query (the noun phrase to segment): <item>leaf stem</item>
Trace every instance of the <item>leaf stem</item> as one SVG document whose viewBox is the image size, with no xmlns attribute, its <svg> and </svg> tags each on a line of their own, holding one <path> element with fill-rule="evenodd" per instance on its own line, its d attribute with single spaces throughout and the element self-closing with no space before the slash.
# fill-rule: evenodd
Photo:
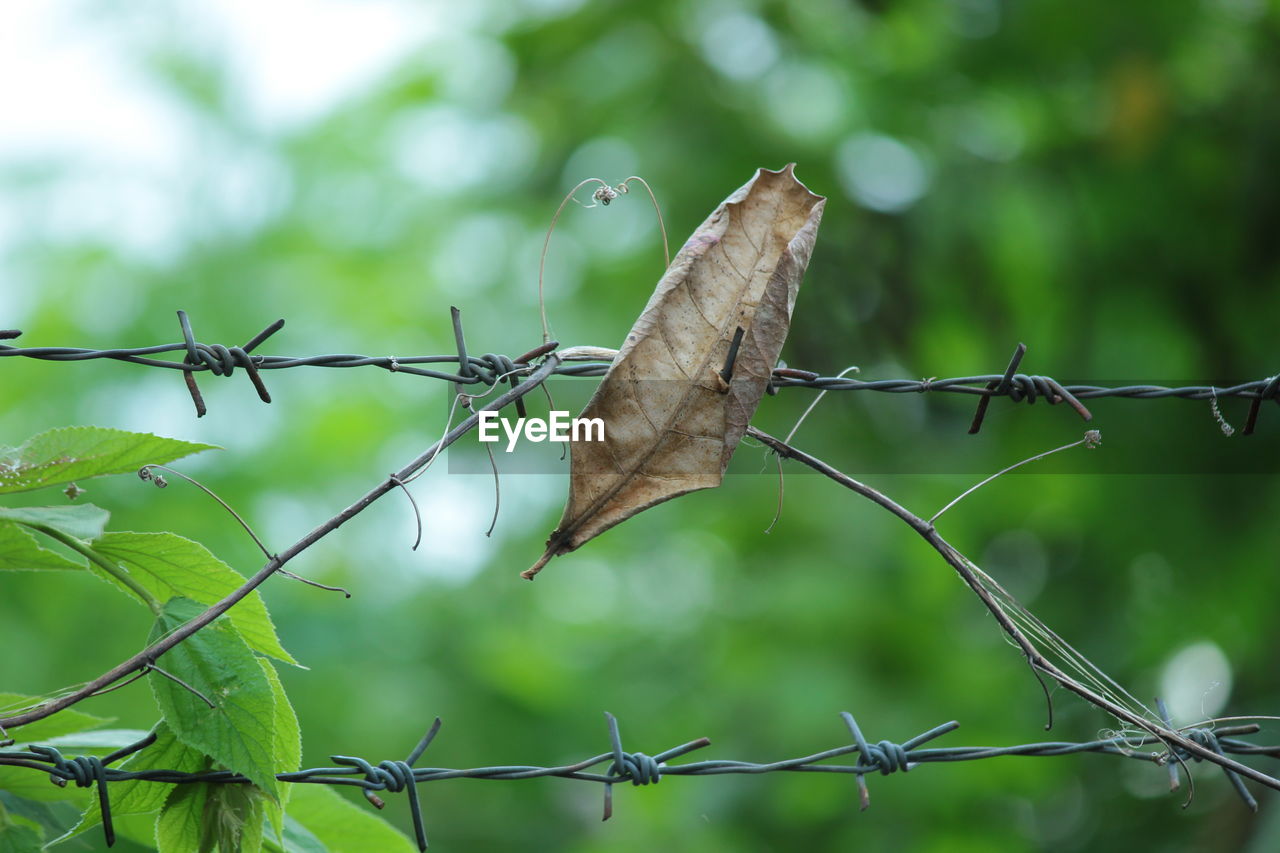
<svg viewBox="0 0 1280 853">
<path fill-rule="evenodd" d="M 279 571 L 281 567 L 358 514 L 432 460 L 440 450 L 450 445 L 477 426 L 480 412 L 500 409 L 539 387 L 554 373 L 561 360 L 553 352 L 518 386 L 507 391 L 473 414 L 400 470 L 375 486 L 353 503 L 318 526 L 287 549 L 271 559 L 240 587 L 193 619 L 138 653 L 76 690 L 28 711 L 0 719 L 0 726 L 16 727 L 46 718 L 89 697 L 144 667 L 153 666 L 159 657 L 216 619 Z"/>
<path fill-rule="evenodd" d="M 929 524 L 933 525 L 942 515 L 966 497 L 988 483 L 1017 468 L 1065 450 L 1071 449 L 1081 445 L 1091 448 L 1096 447 L 1101 441 L 1100 432 L 1096 430 L 1089 430 L 1082 439 L 1057 448 L 1046 451 L 1018 462 L 990 476 L 966 490 L 950 502 L 929 519 Z"/>
<path fill-rule="evenodd" d="M 154 596 L 124 569 L 112 561 L 107 559 L 80 540 L 52 527 L 35 523 L 19 521 L 17 522 L 55 540 L 80 554 L 106 572 L 115 580 L 132 592 L 157 616 L 162 612 L 162 604 Z"/>
</svg>

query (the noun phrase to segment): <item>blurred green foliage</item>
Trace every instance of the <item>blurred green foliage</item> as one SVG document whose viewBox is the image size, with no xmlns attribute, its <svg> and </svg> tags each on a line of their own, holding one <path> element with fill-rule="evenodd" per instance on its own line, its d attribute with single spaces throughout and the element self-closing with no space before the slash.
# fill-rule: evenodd
<svg viewBox="0 0 1280 853">
<path fill-rule="evenodd" d="M 1023 371 L 1096 382 L 1247 381 L 1276 371 L 1275 322 L 1280 313 L 1280 5 L 1271 0 L 1135 0 L 1129 4 L 911 0 L 381 3 L 435 29 L 398 53 L 392 67 L 328 106 L 287 122 L 254 107 L 261 82 L 195 1 L 142 10 L 106 1 L 68 5 L 70 26 L 110 47 L 161 118 L 124 127 L 138 151 L 169 138 L 174 162 L 108 166 L 54 147 L 0 163 L 5 208 L 0 327 L 22 327 L 24 345 L 139 346 L 179 339 L 174 309 L 188 310 L 202 342 L 242 343 L 277 316 L 289 321 L 264 352 L 419 355 L 452 351 L 448 305 L 461 307 L 472 352 L 519 353 L 539 343 L 535 273 L 546 224 L 564 192 L 582 178 L 643 175 L 657 191 L 675 245 L 755 169 L 797 162 L 797 176 L 830 199 L 784 358 L 830 375 L 855 362 L 865 378 L 998 373 L 1019 339 L 1031 347 Z M 279 578 L 263 589 L 286 645 L 309 669 L 282 673 L 304 730 L 304 767 L 337 753 L 402 758 L 437 714 L 446 726 L 421 763 L 439 766 L 569 762 L 606 749 L 603 709 L 619 715 L 627 748 L 652 754 L 705 733 L 714 745 L 697 756 L 768 760 L 824 749 L 848 739 L 836 712 L 852 710 L 871 739 L 903 740 L 952 717 L 964 727 L 937 745 L 1022 743 L 1044 738 L 1041 690 L 985 612 L 928 548 L 895 519 L 816 476 L 790 475 L 780 524 L 766 536 L 778 488 L 761 450 L 741 448 L 754 474 L 640 515 L 524 584 L 516 574 L 536 557 L 563 504 L 563 476 L 508 475 L 497 532 L 487 540 L 492 479 L 435 469 L 415 485 L 427 533 L 415 554 L 410 506 L 391 495 L 290 567 L 355 593 L 351 601 Z M 1275 714 L 1279 411 L 1264 407 L 1257 436 L 1225 438 L 1204 403 L 1113 400 L 1091 406 L 1105 444 L 995 482 L 948 513 L 942 532 L 1140 699 L 1177 687 L 1185 724 L 1203 707 Z M 872 809 L 859 815 L 852 779 L 815 775 L 673 779 L 645 790 L 619 789 L 614 820 L 601 825 L 597 790 L 564 781 L 434 784 L 422 789 L 431 840 L 441 850 L 1194 850 L 1275 849 L 1280 831 L 1270 791 L 1249 815 L 1216 771 L 1197 767 L 1196 800 L 1184 812 L 1160 768 L 1087 756 L 964 763 L 871 780 Z M 89 422 L 225 446 L 183 466 L 245 514 L 274 549 L 283 548 L 425 447 L 442 431 L 450 391 L 444 384 L 371 370 L 268 373 L 274 404 L 259 404 L 244 376 L 201 378 L 211 413 L 197 422 L 178 374 L 107 362 L 64 364 L 4 361 L 0 443 L 15 444 L 44 428 Z M 795 441 L 926 515 L 985 474 L 1083 433 L 1069 409 L 995 404 L 980 436 L 964 435 L 972 404 L 966 398 L 831 394 Z M 93 677 L 140 647 L 149 623 L 93 577 L 50 572 L 4 578 L 0 606 L 0 689 L 38 694 Z M 604 209 L 566 208 L 547 259 L 548 313 L 563 344 L 617 346 L 660 275 L 660 241 L 646 200 L 633 194 Z M 90 483 L 88 499 L 113 511 L 113 530 L 172 531 L 200 540 L 247 575 L 261 564 L 252 544 L 214 504 L 180 483 L 161 493 L 126 477 Z M 311 43 L 332 2 L 284 6 L 304 81 L 378 49 L 357 26 L 334 51 Z M 151 725 L 155 705 L 140 685 L 81 706 L 135 728 Z M 1059 692 L 1054 739 L 1089 739 L 1113 721 Z M 813 396 L 796 389 L 765 399 L 755 423 L 783 434 Z M 1230 663 L 1224 674 L 1169 664 L 1192 644 L 1209 643 Z M 1224 400 L 1223 415 L 1239 428 L 1245 404 Z M 404 804 L 393 798 L 387 815 L 407 828 Z M 40 98 L 40 77 L 19 83 Z"/>
</svg>

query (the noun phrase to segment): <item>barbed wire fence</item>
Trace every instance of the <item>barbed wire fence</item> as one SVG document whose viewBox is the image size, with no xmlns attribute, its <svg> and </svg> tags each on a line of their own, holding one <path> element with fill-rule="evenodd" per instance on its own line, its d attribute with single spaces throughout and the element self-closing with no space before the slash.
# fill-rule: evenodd
<svg viewBox="0 0 1280 853">
<path fill-rule="evenodd" d="M 932 525 L 829 467 L 823 473 L 894 511 L 926 537 L 965 578 L 1027 656 L 1034 673 L 1046 673 L 1091 702 L 1142 729 L 1089 742 L 1044 742 L 1002 747 L 923 748 L 923 744 L 957 729 L 958 722 L 945 723 L 906 741 L 868 743 L 850 713 L 841 714 L 855 742 L 810 755 L 767 763 L 720 759 L 671 765 L 670 761 L 711 744 L 704 737 L 652 756 L 624 751 L 616 719 L 607 714 L 611 750 L 574 764 L 556 767 L 511 765 L 456 769 L 413 767 L 440 730 L 439 719 L 405 760 L 373 762 L 353 756 L 331 756 L 335 766 L 277 774 L 278 781 L 359 787 L 372 804 L 383 807 L 376 791 L 407 792 L 418 848 L 426 849 L 425 826 L 416 785 L 457 778 L 516 780 L 556 777 L 604 784 L 606 820 L 612 813 L 612 784 L 654 784 L 663 777 L 788 772 L 823 772 L 855 775 L 862 809 L 869 804 L 865 775 L 907 771 L 920 764 L 1021 756 L 1049 757 L 1091 752 L 1167 765 L 1172 789 L 1178 788 L 1177 766 L 1191 760 L 1218 763 L 1246 806 L 1258 808 L 1241 775 L 1280 790 L 1280 781 L 1226 757 L 1230 755 L 1280 757 L 1280 745 L 1255 745 L 1239 738 L 1261 731 L 1256 723 L 1215 728 L 1208 724 L 1174 730 L 1164 703 L 1156 702 L 1165 727 L 1156 727 L 1097 696 L 1074 687 L 1009 624 L 960 563 L 958 552 L 938 536 Z M 102 691 L 127 676 L 155 670 L 155 659 L 223 614 L 274 573 L 283 573 L 283 565 L 386 493 L 403 485 L 476 424 L 480 413 L 515 404 L 523 416 L 523 396 L 552 376 L 601 376 L 608 370 L 613 351 L 595 347 L 558 348 L 552 341 L 513 358 L 491 352 L 478 357 L 468 354 L 459 311 L 452 309 L 456 354 L 406 357 L 339 354 L 299 357 L 256 355 L 252 352 L 285 325 L 279 319 L 240 347 L 198 343 L 186 312 L 178 312 L 183 342 L 138 348 L 0 347 L 0 356 L 57 361 L 115 360 L 143 366 L 181 371 L 199 417 L 207 411 L 195 377 L 199 372 L 228 377 L 243 368 L 263 402 L 272 402 L 261 372 L 303 366 L 335 368 L 372 367 L 451 382 L 460 395 L 463 386 L 507 384 L 511 387 L 452 429 L 417 458 L 282 553 L 268 555 L 268 562 L 239 589 L 197 617 L 80 689 L 0 721 L 11 728 L 42 719 Z M 1216 406 L 1220 398 L 1233 397 L 1251 400 L 1243 434 L 1254 433 L 1263 401 L 1280 402 L 1280 374 L 1231 386 L 1065 385 L 1052 378 L 1018 372 L 1026 347 L 1020 343 L 1003 373 L 942 379 L 864 381 L 778 366 L 772 373 L 768 393 L 797 386 L 826 391 L 876 391 L 888 393 L 958 393 L 980 397 L 969 432 L 978 433 L 992 398 L 1066 405 L 1087 421 L 1093 417 L 1082 401 L 1107 397 L 1150 399 L 1172 397 L 1208 401 L 1224 433 L 1232 431 Z M 169 784 L 249 782 L 231 771 L 188 773 L 159 769 L 131 771 L 108 766 L 148 747 L 155 735 L 104 756 L 84 755 L 66 759 L 56 747 L 34 744 L 23 750 L 0 750 L 0 765 L 46 772 L 54 784 L 96 787 L 108 844 L 114 842 L 109 787 L 119 781 L 149 781 Z M 822 470 L 825 464 L 754 428 L 750 433 L 780 454 Z M 856 752 L 856 765 L 823 763 Z M 19 337 L 18 330 L 0 330 L 0 341 Z M 183 353 L 182 361 L 155 357 L 167 353 Z M 453 372 L 423 365 L 457 365 Z M 733 349 L 724 370 L 732 370 Z M 1162 751 L 1142 751 L 1158 743 Z M 610 761 L 604 773 L 593 769 Z"/>
<path fill-rule="evenodd" d="M 514 387 L 519 381 L 518 370 L 559 347 L 554 341 L 515 357 L 491 353 L 477 357 L 469 354 L 458 309 L 451 309 L 457 353 L 407 357 L 330 354 L 299 357 L 252 354 L 255 349 L 286 325 L 283 319 L 275 321 L 241 347 L 197 342 L 187 313 L 177 312 L 184 341 L 147 347 L 103 349 L 60 347 L 19 347 L 0 345 L 0 356 L 63 362 L 109 359 L 144 366 L 182 371 L 198 415 L 207 411 L 194 376 L 200 372 L 229 378 L 237 368 L 244 369 L 262 402 L 272 402 L 261 372 L 301 367 L 348 368 L 372 367 L 464 385 L 493 385 L 505 379 Z M 1003 373 L 946 378 L 861 380 L 838 375 L 834 377 L 784 366 L 775 368 L 767 391 L 772 394 L 783 388 L 808 388 L 826 391 L 872 391 L 897 394 L 938 393 L 973 395 L 981 397 L 969 433 L 978 433 L 992 398 L 1006 398 L 1015 403 L 1043 400 L 1052 405 L 1065 403 L 1087 421 L 1092 417 L 1082 401 L 1114 397 L 1144 400 L 1178 398 L 1210 402 L 1220 423 L 1228 430 L 1215 405 L 1218 399 L 1234 397 L 1251 400 L 1242 435 L 1254 433 L 1263 401 L 1280 402 L 1280 374 L 1228 386 L 1198 385 L 1171 387 L 1149 384 L 1106 386 L 1087 384 L 1065 385 L 1051 377 L 1017 372 L 1027 348 L 1020 343 Z M 562 351 L 554 376 L 601 377 L 608 369 L 611 350 L 595 347 L 577 347 Z M 21 333 L 17 330 L 0 330 L 0 340 L 17 338 Z M 181 361 L 153 357 L 177 351 L 185 355 Z M 422 366 L 457 364 L 453 372 Z"/>
<path fill-rule="evenodd" d="M 334 765 L 276 774 L 280 782 L 358 787 L 369 802 L 380 809 L 386 805 L 376 792 L 407 793 L 417 847 L 427 850 L 426 824 L 416 786 L 453 779 L 516 781 L 555 777 L 604 785 L 603 820 L 608 820 L 613 814 L 612 785 L 630 782 L 634 787 L 655 784 L 671 776 L 696 777 L 777 773 L 829 773 L 855 776 L 862 811 L 871 804 L 865 775 L 907 772 L 923 764 L 982 760 L 1006 757 L 1052 757 L 1090 753 L 1116 756 L 1168 767 L 1171 791 L 1179 788 L 1176 763 L 1201 758 L 1176 748 L 1173 753 L 1143 750 L 1162 741 L 1151 735 L 1118 735 L 1086 742 L 1041 742 L 1002 747 L 923 747 L 926 743 L 956 730 L 960 723 L 948 721 L 901 743 L 885 740 L 869 743 L 851 713 L 840 713 L 854 742 L 808 755 L 764 763 L 725 759 L 670 764 L 671 760 L 711 745 L 705 736 L 653 755 L 624 751 L 617 719 L 606 712 L 610 750 L 564 766 L 501 765 L 462 769 L 413 767 L 442 729 L 439 717 L 405 760 L 370 761 L 357 756 L 331 755 Z M 55 785 L 97 786 L 103 829 L 108 845 L 115 841 L 109 791 L 111 783 L 144 781 L 175 785 L 196 783 L 245 784 L 248 778 L 229 771 L 190 773 L 161 769 L 131 771 L 108 766 L 150 746 L 156 740 L 154 735 L 102 757 L 88 755 L 66 758 L 56 747 L 35 745 L 23 751 L 0 752 L 0 766 L 22 767 L 47 774 Z M 1190 738 L 1219 754 L 1262 755 L 1280 759 L 1280 745 L 1260 746 L 1238 738 L 1260 731 L 1257 724 L 1218 727 L 1200 726 L 1181 730 Z M 1253 811 L 1258 804 L 1235 772 L 1224 770 L 1239 797 Z M 824 763 L 853 753 L 859 757 L 855 764 Z M 604 773 L 593 769 L 610 762 Z"/>
</svg>

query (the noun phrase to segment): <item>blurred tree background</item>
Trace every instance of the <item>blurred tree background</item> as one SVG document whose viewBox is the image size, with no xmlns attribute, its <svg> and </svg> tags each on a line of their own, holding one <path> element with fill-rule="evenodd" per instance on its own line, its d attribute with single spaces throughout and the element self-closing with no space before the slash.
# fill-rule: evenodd
<svg viewBox="0 0 1280 853">
<path fill-rule="evenodd" d="M 408 0 L 136 3 L 67 0 L 9 4 L 0 31 L 0 327 L 22 328 L 24 346 L 140 346 L 179 340 L 174 309 L 188 310 L 200 341 L 240 344 L 278 316 L 289 322 L 263 352 L 419 355 L 452 351 L 448 306 L 461 307 L 472 352 L 520 353 L 539 343 L 535 278 L 545 228 L 564 192 L 583 178 L 644 175 L 660 198 L 674 246 L 757 167 L 797 162 L 797 176 L 830 199 L 783 358 L 826 375 L 856 363 L 866 379 L 999 373 L 1019 340 L 1031 347 L 1022 369 L 1070 381 L 1232 384 L 1277 370 L 1275 322 L 1280 313 L 1280 5 L 1272 0 L 1134 0 L 1128 3 L 887 0 L 413 3 Z M 704 734 L 714 746 L 695 755 L 771 761 L 847 742 L 837 711 L 853 711 L 869 738 L 901 741 L 953 717 L 963 727 L 936 745 L 1025 743 L 1046 738 L 1041 689 L 976 600 L 902 523 L 820 477 L 790 473 L 781 523 L 767 536 L 778 486 L 761 450 L 745 447 L 724 486 L 648 512 L 553 564 L 532 585 L 518 580 L 560 515 L 564 475 L 508 474 L 496 533 L 488 539 L 492 477 L 434 469 L 414 486 L 427 530 L 417 553 L 409 504 L 391 495 L 290 567 L 355 593 L 351 600 L 276 578 L 263 590 L 286 646 L 311 669 L 282 673 L 303 725 L 306 767 L 334 753 L 401 758 L 438 714 L 446 725 L 420 765 L 567 763 L 607 749 L 602 710 L 619 715 L 627 748 L 652 754 Z M 997 481 L 947 514 L 942 532 L 1137 697 L 1168 696 L 1182 725 L 1210 714 L 1275 714 L 1279 411 L 1264 407 L 1256 436 L 1226 438 L 1203 402 L 1107 400 L 1091 406 L 1105 441 Z M 1159 767 L 1089 755 L 938 765 L 871 782 L 872 809 L 859 815 L 853 779 L 812 774 L 680 779 L 616 792 L 616 817 L 601 824 L 599 790 L 577 782 L 443 782 L 422 788 L 431 841 L 441 850 L 1274 850 L 1280 842 L 1275 795 L 1250 815 L 1215 769 L 1197 765 L 1195 801 L 1184 811 Z M 0 445 L 58 426 L 89 422 L 225 446 L 181 466 L 242 510 L 274 550 L 283 548 L 425 447 L 443 430 L 450 390 L 442 383 L 372 370 L 267 373 L 275 403 L 261 405 L 245 377 L 201 377 L 210 415 L 197 422 L 178 374 L 103 361 L 71 365 L 9 359 L 0 365 Z M 1083 434 L 1070 409 L 995 403 L 980 436 L 966 436 L 971 398 L 832 393 L 795 441 L 927 516 L 981 476 Z M 5 577 L 0 602 L 0 689 L 39 694 L 93 677 L 138 649 L 150 627 L 141 612 L 90 577 L 32 573 Z M 566 208 L 547 259 L 548 311 L 560 342 L 617 347 L 661 273 L 661 243 L 648 201 L 633 194 L 604 209 Z M 261 560 L 226 515 L 182 483 L 160 493 L 127 477 L 84 484 L 118 529 L 171 530 L 201 540 L 246 574 Z M 1115 723 L 1060 691 L 1053 739 L 1090 739 Z M 145 729 L 156 712 L 141 684 L 80 706 Z M 783 435 L 815 393 L 793 389 L 765 399 L 755 423 Z M 557 394 L 585 396 L 594 380 L 558 380 Z M 1240 428 L 1247 404 L 1224 399 L 1223 416 Z M 407 828 L 403 799 L 392 797 L 386 815 Z M 1265 720 L 1260 742 L 1280 741 L 1280 727 Z"/>
</svg>

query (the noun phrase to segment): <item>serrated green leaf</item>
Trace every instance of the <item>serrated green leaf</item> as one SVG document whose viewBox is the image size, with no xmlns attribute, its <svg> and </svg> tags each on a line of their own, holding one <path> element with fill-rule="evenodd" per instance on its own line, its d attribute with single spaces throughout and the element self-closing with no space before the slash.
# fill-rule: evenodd
<svg viewBox="0 0 1280 853">
<path fill-rule="evenodd" d="M 165 769 L 191 773 L 201 772 L 209 768 L 209 761 L 206 756 L 180 742 L 166 723 L 162 722 L 155 727 L 156 739 L 154 743 L 129 757 L 116 767 L 134 772 L 152 769 Z M 113 817 L 154 812 L 161 808 L 173 788 L 171 784 L 143 781 L 123 781 L 111 783 L 111 804 Z M 101 824 L 101 815 L 97 798 L 93 796 L 76 826 L 52 843 L 65 841 Z"/>
<path fill-rule="evenodd" d="M 300 767 L 302 750 L 300 729 L 296 714 L 286 695 L 278 674 L 270 661 L 260 658 L 258 662 L 271 685 L 275 703 L 274 738 L 274 748 L 277 764 L 277 773 L 297 771 Z M 290 783 L 280 783 L 279 802 L 267 802 L 265 807 L 278 839 L 283 837 L 284 816 L 294 785 Z"/>
<path fill-rule="evenodd" d="M 102 535 L 110 515 L 108 511 L 92 504 L 32 507 L 0 507 L 0 520 L 8 520 L 31 527 L 48 527 L 62 532 L 76 539 L 86 542 L 94 540 Z"/>
<path fill-rule="evenodd" d="M 83 570 L 86 565 L 71 560 L 54 551 L 42 547 L 31 532 L 10 521 L 0 521 L 0 570 Z"/>
<path fill-rule="evenodd" d="M 304 827 L 332 853 L 363 853 L 374 850 L 384 853 L 416 853 L 417 847 L 410 839 L 370 810 L 358 806 L 325 786 L 316 784 L 295 784 L 288 815 Z"/>
<path fill-rule="evenodd" d="M 158 853 L 191 853 L 208 849 L 202 843 L 202 828 L 205 818 L 206 806 L 212 785 L 202 784 L 182 784 L 173 786 L 155 825 L 155 840 Z"/>
<path fill-rule="evenodd" d="M 124 566 L 133 578 L 157 599 L 164 600 L 173 597 L 182 597 L 207 605 L 213 604 L 244 584 L 245 579 L 199 543 L 173 533 L 112 532 L 105 535 L 94 544 L 93 550 L 110 560 Z M 282 648 L 261 595 L 255 590 L 233 607 L 226 615 L 252 649 L 296 666 L 296 660 Z"/>
<path fill-rule="evenodd" d="M 146 464 L 162 464 L 215 446 L 113 429 L 83 426 L 55 429 L 37 435 L 20 447 L 0 451 L 0 493 L 20 492 L 104 475 L 133 472 Z"/>
<path fill-rule="evenodd" d="M 261 790 L 248 786 L 233 784 L 185 784 L 175 786 L 156 822 L 155 835 L 158 853 L 210 853 L 215 850 L 239 853 L 258 853 L 262 850 L 264 818 L 262 805 L 266 798 Z"/>
<path fill-rule="evenodd" d="M 238 813 L 242 820 L 238 836 L 228 836 L 238 841 L 238 847 L 230 847 L 220 840 L 220 850 L 234 849 L 246 853 L 260 853 L 263 845 L 266 821 L 263 810 L 271 800 L 263 792 L 243 786 L 223 786 L 225 792 L 224 796 L 248 796 L 248 808 Z"/>
<path fill-rule="evenodd" d="M 170 679 L 153 675 L 148 681 L 166 720 L 179 740 L 213 758 L 218 763 L 244 776 L 278 800 L 279 785 L 274 777 L 276 770 L 274 697 L 272 687 L 255 656 L 232 623 L 220 617 L 169 651 L 159 662 L 164 669 L 214 703 L 213 709 L 200 697 Z M 181 597 L 166 602 L 149 638 L 152 643 L 200 614 L 205 609 L 200 603 Z"/>
</svg>

